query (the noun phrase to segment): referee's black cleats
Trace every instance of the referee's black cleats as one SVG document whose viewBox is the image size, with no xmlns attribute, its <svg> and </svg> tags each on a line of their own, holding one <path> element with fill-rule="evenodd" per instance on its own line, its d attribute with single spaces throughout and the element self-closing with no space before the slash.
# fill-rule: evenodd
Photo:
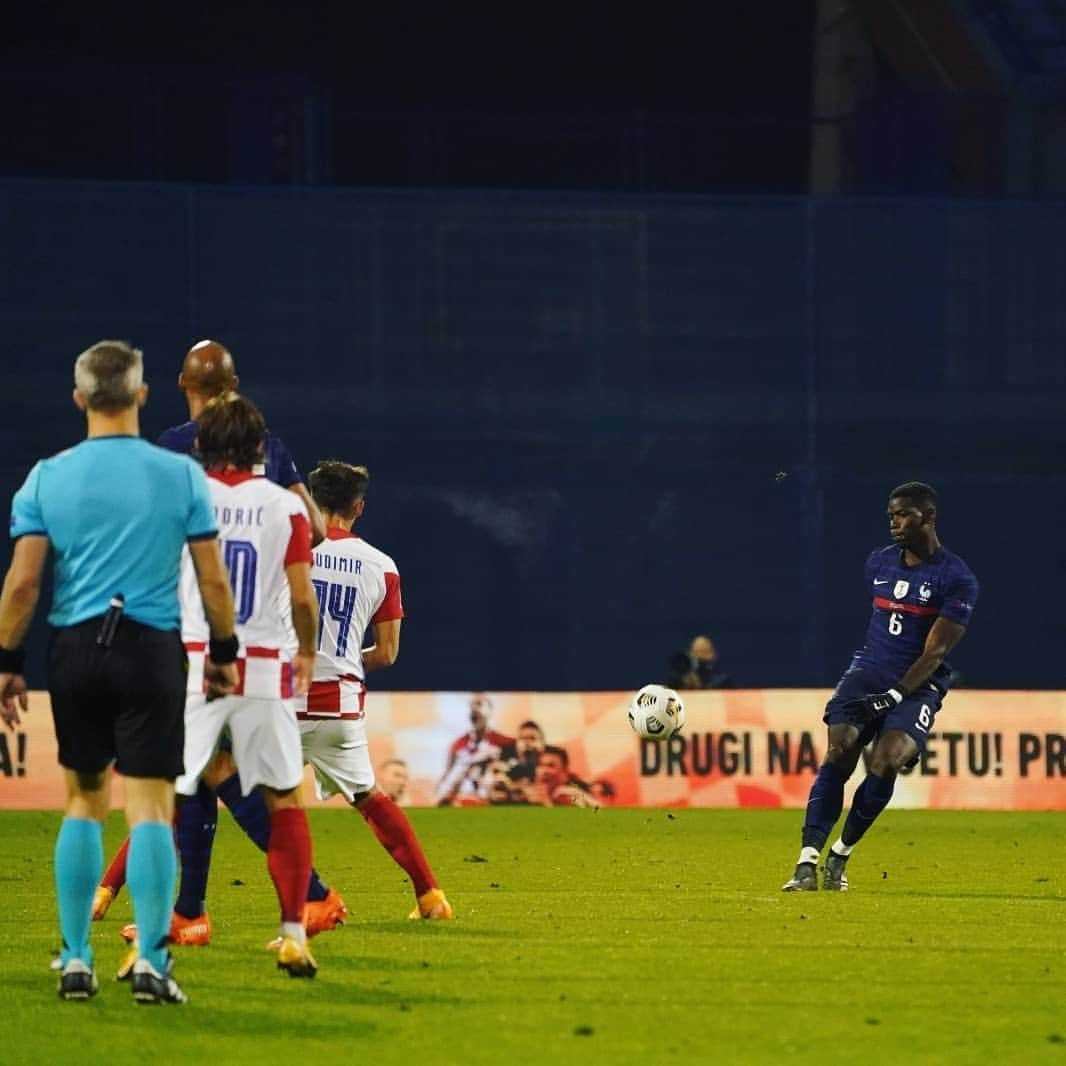
<svg viewBox="0 0 1066 1066">
<path fill-rule="evenodd" d="M 63 967 L 58 984 L 58 995 L 65 1000 L 87 1000 L 96 994 L 98 990 L 98 982 L 95 972 L 80 959 L 72 959 Z"/>
<path fill-rule="evenodd" d="M 782 891 L 789 892 L 814 891 L 818 890 L 817 871 L 815 863 L 798 863 L 793 877 L 782 886 Z"/>
<path fill-rule="evenodd" d="M 170 959 L 168 955 L 167 973 L 161 975 L 146 958 L 139 958 L 133 966 L 131 980 L 134 1001 L 139 1004 L 181 1004 L 187 1002 L 188 998 L 174 979 L 169 975 Z"/>
<path fill-rule="evenodd" d="M 841 856 L 830 851 L 826 858 L 825 864 L 823 868 L 823 877 L 822 888 L 827 891 L 843 892 L 848 890 L 849 886 L 846 872 L 847 856 Z"/>
</svg>

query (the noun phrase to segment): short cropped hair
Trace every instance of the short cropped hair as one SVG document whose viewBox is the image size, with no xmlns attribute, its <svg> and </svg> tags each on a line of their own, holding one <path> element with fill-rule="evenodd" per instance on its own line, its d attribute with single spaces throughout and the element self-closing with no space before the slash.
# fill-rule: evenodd
<svg viewBox="0 0 1066 1066">
<path fill-rule="evenodd" d="M 924 512 L 928 511 L 937 512 L 938 494 L 932 486 L 923 482 L 913 481 L 901 484 L 892 490 L 889 495 L 889 499 L 901 498 L 908 501 L 919 510 Z"/>
<path fill-rule="evenodd" d="M 358 466 L 337 460 L 322 460 L 309 475 L 308 482 L 313 499 L 320 508 L 332 514 L 344 515 L 350 513 L 357 502 L 365 497 L 370 478 L 368 469 L 364 466 Z"/>
<path fill-rule="evenodd" d="M 75 386 L 84 399 L 88 409 L 107 414 L 114 414 L 133 406 L 137 400 L 137 394 L 143 383 L 143 353 L 122 340 L 103 340 L 84 351 L 77 357 L 74 367 Z"/>
<path fill-rule="evenodd" d="M 216 397 L 207 403 L 196 422 L 196 449 L 202 463 L 207 468 L 223 467 L 230 463 L 239 470 L 251 470 L 261 459 L 261 446 L 265 438 L 266 428 L 264 416 L 252 401 L 236 393 L 230 392 Z"/>
</svg>

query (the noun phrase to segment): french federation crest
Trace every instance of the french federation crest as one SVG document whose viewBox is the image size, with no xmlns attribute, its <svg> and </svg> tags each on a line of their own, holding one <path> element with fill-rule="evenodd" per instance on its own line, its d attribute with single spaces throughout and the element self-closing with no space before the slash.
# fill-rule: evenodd
<svg viewBox="0 0 1066 1066">
<path fill-rule="evenodd" d="M 923 601 L 927 601 L 931 596 L 932 592 L 932 588 L 927 582 L 923 582 L 919 588 L 918 592 L 919 598 Z"/>
<path fill-rule="evenodd" d="M 908 593 L 910 585 L 909 581 L 905 580 L 898 580 L 894 586 L 893 597 L 897 600 L 902 600 Z"/>
</svg>

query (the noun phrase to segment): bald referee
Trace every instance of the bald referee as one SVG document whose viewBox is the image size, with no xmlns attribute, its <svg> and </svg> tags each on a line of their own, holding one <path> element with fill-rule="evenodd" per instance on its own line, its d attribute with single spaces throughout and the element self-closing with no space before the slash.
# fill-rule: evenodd
<svg viewBox="0 0 1066 1066">
<path fill-rule="evenodd" d="M 125 777 L 127 819 L 132 830 L 128 882 L 143 949 L 131 975 L 134 1000 L 143 1003 L 182 1003 L 187 998 L 171 976 L 166 940 L 176 868 L 172 829 L 175 778 L 182 772 L 186 662 L 181 637 L 177 586 L 183 545 L 189 546 L 211 631 L 210 662 L 205 682 L 208 692 L 223 696 L 235 689 L 237 641 L 231 592 L 216 540 L 216 524 L 205 476 L 196 463 L 139 439 L 139 410 L 147 396 L 141 353 L 121 341 L 101 341 L 80 355 L 75 364 L 74 402 L 87 416 L 87 440 L 35 465 L 13 499 L 11 524 L 14 552 L 0 595 L 0 717 L 13 729 L 28 707 L 21 646 L 33 618 L 48 550 L 54 553 L 54 599 L 48 618 L 53 628 L 49 652 L 49 684 L 60 764 L 65 768 L 67 810 L 55 846 L 55 876 L 63 944 L 58 995 L 67 1000 L 89 999 L 98 989 L 89 939 L 91 899 L 103 865 L 102 824 L 109 810 L 111 766 Z"/>
</svg>

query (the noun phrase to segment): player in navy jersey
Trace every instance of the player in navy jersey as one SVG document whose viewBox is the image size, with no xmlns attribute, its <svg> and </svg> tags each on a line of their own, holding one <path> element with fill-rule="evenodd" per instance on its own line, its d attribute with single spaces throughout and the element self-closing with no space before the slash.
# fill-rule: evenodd
<svg viewBox="0 0 1066 1066">
<path fill-rule="evenodd" d="M 876 738 L 867 776 L 856 791 L 839 839 L 831 847 L 824 866 L 822 888 L 833 891 L 848 890 L 846 867 L 849 854 L 891 799 L 898 770 L 916 761 L 926 744 L 953 674 L 945 658 L 966 633 L 978 594 L 977 579 L 963 560 L 942 546 L 936 532 L 937 496 L 931 485 L 910 481 L 891 491 L 887 512 L 893 544 L 873 551 L 866 561 L 865 580 L 874 605 L 864 641 L 827 704 L 823 718 L 828 727 L 828 749 L 810 793 L 802 835 L 802 848 L 793 877 L 783 887 L 784 892 L 817 890 L 817 864 L 829 834 L 842 811 L 845 783 L 854 771 L 863 748 Z"/>
<path fill-rule="evenodd" d="M 186 395 L 190 421 L 163 431 L 157 442 L 162 447 L 185 454 L 193 454 L 197 419 L 209 400 L 223 393 L 237 390 L 239 382 L 232 354 L 222 345 L 212 340 L 202 340 L 193 346 L 186 355 L 177 383 Z M 313 545 L 325 538 L 325 522 L 305 485 L 291 454 L 283 441 L 268 429 L 266 433 L 262 472 L 267 479 L 294 492 L 303 501 L 311 520 Z"/>
</svg>

